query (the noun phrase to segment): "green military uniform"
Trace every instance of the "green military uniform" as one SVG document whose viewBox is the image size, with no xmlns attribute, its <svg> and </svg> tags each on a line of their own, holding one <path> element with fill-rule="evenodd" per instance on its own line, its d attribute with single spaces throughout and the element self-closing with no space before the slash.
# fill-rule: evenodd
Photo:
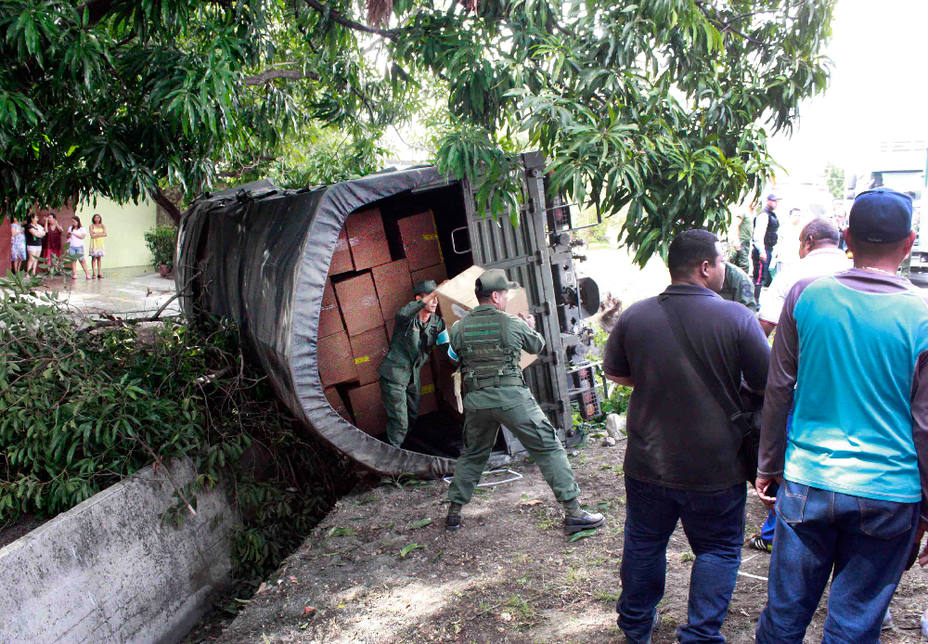
<svg viewBox="0 0 928 644">
<path fill-rule="evenodd" d="M 731 262 L 743 270 L 746 274 L 750 273 L 751 267 L 751 252 L 753 245 L 753 218 L 750 214 L 742 217 L 738 230 L 738 236 L 740 245 L 740 249 L 731 254 Z"/>
<path fill-rule="evenodd" d="M 424 324 L 419 318 L 419 313 L 427 304 L 418 299 L 405 305 L 395 313 L 395 323 L 388 353 L 378 368 L 383 403 L 387 417 L 387 438 L 392 445 L 400 447 L 407 433 L 410 425 L 418 416 L 420 388 L 420 370 L 428 358 L 430 350 L 435 346 L 439 334 L 445 330 L 445 324 L 441 317 L 434 313 Z M 435 286 L 433 281 L 430 287 L 434 291 Z"/>
<path fill-rule="evenodd" d="M 450 333 L 451 347 L 460 360 L 465 417 L 464 432 L 464 449 L 457 461 L 453 480 L 447 497 L 451 502 L 463 505 L 469 502 L 493 448 L 501 423 L 513 432 L 532 456 L 558 500 L 565 503 L 580 495 L 566 453 L 553 427 L 525 384 L 519 362 L 521 349 L 537 355 L 544 347 L 544 339 L 525 322 L 488 304 L 479 306 L 452 326 Z"/>
<path fill-rule="evenodd" d="M 757 304 L 754 297 L 754 285 L 748 275 L 738 267 L 731 263 L 726 262 L 724 282 L 720 294 L 726 300 L 738 302 L 755 312 L 758 310 Z"/>
</svg>

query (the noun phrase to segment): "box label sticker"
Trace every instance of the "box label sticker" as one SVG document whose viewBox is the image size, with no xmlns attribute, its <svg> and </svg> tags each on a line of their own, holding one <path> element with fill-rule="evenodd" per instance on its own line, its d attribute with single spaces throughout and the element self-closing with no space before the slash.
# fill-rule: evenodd
<svg viewBox="0 0 928 644">
<path fill-rule="evenodd" d="M 438 235 L 433 233 L 431 234 L 423 234 L 422 238 L 425 240 L 436 240 L 438 239 Z"/>
<path fill-rule="evenodd" d="M 370 357 L 368 356 L 362 356 L 357 358 L 356 359 L 355 357 L 354 362 L 356 365 L 368 362 L 370 361 Z"/>
<path fill-rule="evenodd" d="M 421 387 L 420 393 L 423 395 L 431 394 L 435 392 L 435 384 L 428 384 Z"/>
</svg>

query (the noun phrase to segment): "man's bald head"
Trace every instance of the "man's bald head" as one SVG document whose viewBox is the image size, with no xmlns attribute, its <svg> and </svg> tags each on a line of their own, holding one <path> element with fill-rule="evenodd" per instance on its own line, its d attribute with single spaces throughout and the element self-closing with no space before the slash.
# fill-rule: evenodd
<svg viewBox="0 0 928 644">
<path fill-rule="evenodd" d="M 836 226 L 828 220 L 821 218 L 816 218 L 811 221 L 804 227 L 800 233 L 800 257 L 804 257 L 810 252 L 817 249 L 827 247 L 836 247 L 840 240 L 840 234 Z"/>
</svg>

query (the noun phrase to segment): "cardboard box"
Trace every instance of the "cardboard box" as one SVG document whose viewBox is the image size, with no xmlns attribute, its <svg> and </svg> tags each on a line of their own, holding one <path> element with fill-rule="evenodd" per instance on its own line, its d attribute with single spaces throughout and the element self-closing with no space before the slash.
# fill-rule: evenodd
<svg viewBox="0 0 928 644">
<path fill-rule="evenodd" d="M 341 332 L 345 330 L 334 289 L 329 279 L 327 279 L 324 290 L 320 315 L 318 332 L 317 337 L 322 338 Z"/>
<path fill-rule="evenodd" d="M 392 322 L 398 309 L 415 299 L 410 281 L 407 261 L 404 259 L 371 268 L 371 274 L 378 297 L 383 320 Z"/>
<path fill-rule="evenodd" d="M 348 239 L 348 235 L 344 227 L 340 232 L 330 264 L 329 275 L 335 275 L 347 272 L 353 271 L 355 268 L 352 258 Z"/>
<path fill-rule="evenodd" d="M 381 216 L 379 209 L 374 208 L 350 214 L 346 221 L 346 228 L 348 236 L 348 241 L 355 270 L 362 270 L 390 262 L 391 256 Z"/>
<path fill-rule="evenodd" d="M 423 281 L 431 279 L 440 284 L 447 279 L 447 274 L 445 264 L 436 264 L 436 265 L 415 271 L 411 271 L 410 275 L 413 286 Z"/>
<path fill-rule="evenodd" d="M 341 396 L 335 387 L 325 387 L 324 393 L 329 403 L 332 407 L 339 415 L 350 423 L 354 424 L 354 421 L 350 413 Z"/>
<path fill-rule="evenodd" d="M 392 340 L 393 331 L 395 326 L 395 317 L 391 317 L 390 319 L 385 319 L 384 324 L 387 334 L 388 340 Z"/>
<path fill-rule="evenodd" d="M 437 390 L 433 374 L 431 364 L 427 361 L 423 366 L 420 373 L 419 417 L 438 410 L 438 404 Z"/>
<path fill-rule="evenodd" d="M 378 299 L 370 273 L 363 273 L 354 277 L 335 283 L 334 288 L 344 323 L 349 335 L 353 336 L 383 326 L 383 320 Z"/>
<path fill-rule="evenodd" d="M 485 269 L 476 265 L 469 268 L 448 281 L 438 289 L 438 297 L 440 314 L 448 329 L 478 304 L 474 291 L 475 282 Z M 520 313 L 527 314 L 529 310 L 526 292 L 523 287 L 509 290 L 509 299 L 506 312 L 516 316 Z M 538 356 L 522 351 L 520 366 L 524 369 L 536 360 Z"/>
<path fill-rule="evenodd" d="M 399 219 L 397 223 L 401 241 L 410 271 L 414 271 L 443 263 L 443 259 L 433 215 L 431 211 L 426 212 Z"/>
<path fill-rule="evenodd" d="M 318 339 L 317 352 L 318 364 L 320 377 L 324 386 L 330 386 L 340 383 L 352 381 L 357 379 L 357 371 L 352 357 L 350 343 L 346 333 L 342 332 L 327 337 Z"/>
<path fill-rule="evenodd" d="M 389 347 L 389 343 L 384 327 L 380 327 L 349 338 L 354 363 L 357 370 L 359 383 L 363 385 L 375 382 L 379 379 L 377 369 L 387 353 Z"/>
<path fill-rule="evenodd" d="M 387 420 L 382 401 L 380 388 L 378 383 L 373 383 L 348 390 L 349 401 L 355 420 L 355 425 L 364 432 L 376 436 L 384 433 Z"/>
</svg>

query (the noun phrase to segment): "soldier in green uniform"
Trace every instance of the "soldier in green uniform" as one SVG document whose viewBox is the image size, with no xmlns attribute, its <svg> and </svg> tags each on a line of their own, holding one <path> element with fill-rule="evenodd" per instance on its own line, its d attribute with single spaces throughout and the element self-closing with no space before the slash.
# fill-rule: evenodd
<svg viewBox="0 0 928 644">
<path fill-rule="evenodd" d="M 503 269 L 489 269 L 476 280 L 475 291 L 479 305 L 452 326 L 450 331 L 451 357 L 460 362 L 464 411 L 464 448 L 456 463 L 455 472 L 448 494 L 450 505 L 446 523 L 446 530 L 455 531 L 461 526 L 461 507 L 469 502 L 486 464 L 502 423 L 518 438 L 534 459 L 555 496 L 565 507 L 564 529 L 569 534 L 604 524 L 602 514 L 590 514 L 580 508 L 578 487 L 564 449 L 553 427 L 525 384 L 519 363 L 521 350 L 536 354 L 544 348 L 544 339 L 534 329 L 534 319 L 532 315 L 518 317 L 505 313 L 509 289 L 519 285 L 509 281 Z"/>
<path fill-rule="evenodd" d="M 399 448 L 407 434 L 410 423 L 414 422 L 418 415 L 420 387 L 420 370 L 445 328 L 444 320 L 435 313 L 437 306 L 437 283 L 431 279 L 415 285 L 414 290 L 416 299 L 400 308 L 395 315 L 395 323 L 388 353 L 378 368 L 382 398 L 387 417 L 386 433 L 389 443 Z"/>
<path fill-rule="evenodd" d="M 733 247 L 730 261 L 748 274 L 750 273 L 751 267 L 751 254 L 753 234 L 753 216 L 750 214 L 754 212 L 756 204 L 752 204 L 750 210 L 749 214 L 742 214 L 737 216 L 738 234 L 738 241 Z"/>
<path fill-rule="evenodd" d="M 752 311 L 757 312 L 758 308 L 754 296 L 754 285 L 748 275 L 737 266 L 730 262 L 726 262 L 725 269 L 725 276 L 721 291 L 719 293 L 724 299 L 741 303 Z"/>
</svg>

